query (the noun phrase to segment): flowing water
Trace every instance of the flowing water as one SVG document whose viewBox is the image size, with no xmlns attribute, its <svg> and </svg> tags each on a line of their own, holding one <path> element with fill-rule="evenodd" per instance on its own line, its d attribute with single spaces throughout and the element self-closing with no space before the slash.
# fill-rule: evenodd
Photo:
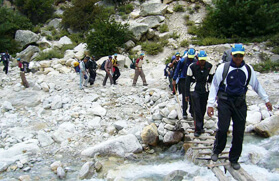
<svg viewBox="0 0 279 181">
<path fill-rule="evenodd" d="M 203 166 L 196 165 L 186 159 L 183 155 L 180 150 L 169 151 L 155 150 L 156 154 L 151 154 L 143 157 L 130 160 L 112 157 L 103 157 L 98 159 L 103 165 L 102 172 L 93 176 L 89 181 L 103 181 L 107 180 L 122 181 L 160 181 L 165 179 L 171 173 L 178 170 L 183 171 L 185 174 L 183 178 L 185 180 L 198 180 L 217 181 L 217 179 L 210 170 Z M 244 141 L 242 156 L 240 157 L 241 166 L 258 181 L 279 181 L 279 136 L 275 136 L 265 139 L 252 135 L 246 135 Z M 5 172 L 0 175 L 0 180 L 13 180 L 10 178 L 17 178 L 21 175 L 29 175 L 34 180 L 58 180 L 57 176 L 50 170 L 50 163 L 46 163 L 43 161 L 39 162 L 36 162 L 33 167 L 29 172 L 17 172 L 9 171 Z M 65 180 L 72 180 L 70 181 L 78 180 L 78 174 L 81 167 L 84 163 L 78 158 L 72 157 L 69 155 L 66 157 L 61 157 L 60 159 L 68 171 Z M 234 180 L 227 171 L 226 175 L 232 180 Z M 230 140 L 228 139 L 228 144 L 230 144 Z"/>
</svg>

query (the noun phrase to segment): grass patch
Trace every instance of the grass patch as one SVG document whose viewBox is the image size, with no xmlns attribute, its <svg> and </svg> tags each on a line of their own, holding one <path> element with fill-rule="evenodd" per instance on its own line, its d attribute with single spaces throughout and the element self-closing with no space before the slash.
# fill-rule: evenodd
<svg viewBox="0 0 279 181">
<path fill-rule="evenodd" d="M 52 50 L 51 50 L 47 52 L 42 52 L 38 54 L 40 55 L 36 57 L 35 60 L 36 61 L 47 60 L 51 60 L 53 58 L 63 58 L 64 56 L 64 54 L 60 51 L 56 49 Z"/>
<path fill-rule="evenodd" d="M 162 24 L 159 28 L 159 32 L 162 33 L 170 31 L 169 30 L 168 25 L 166 24 Z"/>
<path fill-rule="evenodd" d="M 188 40 L 183 40 L 182 42 L 181 40 L 180 46 L 183 47 L 188 47 L 189 45 L 189 44 Z"/>
<path fill-rule="evenodd" d="M 131 4 L 125 4 L 127 5 L 123 5 L 118 8 L 118 11 L 123 13 L 127 14 L 131 13 L 134 9 L 133 5 Z"/>
<path fill-rule="evenodd" d="M 185 10 L 182 5 L 178 4 L 177 4 L 173 7 L 173 11 L 176 12 L 185 12 Z"/>
<path fill-rule="evenodd" d="M 217 38 L 213 37 L 205 37 L 207 38 L 197 39 L 197 40 L 192 42 L 192 44 L 201 46 L 204 45 L 202 46 L 212 45 L 221 44 L 228 43 L 228 40 L 226 39 Z"/>
<path fill-rule="evenodd" d="M 163 51 L 163 47 L 161 43 L 147 41 L 143 43 L 142 44 L 142 48 L 147 54 L 152 55 L 157 55 L 158 53 Z"/>
<path fill-rule="evenodd" d="M 179 35 L 175 30 L 171 35 L 170 33 L 170 38 L 177 39 L 180 37 L 180 33 Z"/>
<path fill-rule="evenodd" d="M 265 61 L 260 63 L 256 64 L 253 65 L 254 70 L 259 72 L 264 73 L 275 71 L 279 71 L 279 62 L 277 61 L 278 62 L 273 62 L 269 59 Z"/>
</svg>

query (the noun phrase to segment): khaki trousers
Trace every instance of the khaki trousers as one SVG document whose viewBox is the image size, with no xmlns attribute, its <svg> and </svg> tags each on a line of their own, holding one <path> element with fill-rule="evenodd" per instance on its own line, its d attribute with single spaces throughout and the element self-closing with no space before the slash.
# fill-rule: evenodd
<svg viewBox="0 0 279 181">
<path fill-rule="evenodd" d="M 140 70 L 136 68 L 135 71 L 135 73 L 133 81 L 133 85 L 135 85 L 137 82 L 138 77 L 140 76 L 143 82 L 143 84 L 146 84 L 145 73 L 144 75 L 143 69 L 140 69 Z"/>
</svg>

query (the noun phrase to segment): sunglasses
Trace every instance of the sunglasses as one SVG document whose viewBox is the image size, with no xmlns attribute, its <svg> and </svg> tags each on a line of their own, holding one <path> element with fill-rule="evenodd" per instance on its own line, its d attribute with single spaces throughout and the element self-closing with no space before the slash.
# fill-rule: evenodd
<svg viewBox="0 0 279 181">
<path fill-rule="evenodd" d="M 245 56 L 242 54 L 234 54 L 233 57 L 237 58 L 238 57 L 243 58 Z"/>
</svg>

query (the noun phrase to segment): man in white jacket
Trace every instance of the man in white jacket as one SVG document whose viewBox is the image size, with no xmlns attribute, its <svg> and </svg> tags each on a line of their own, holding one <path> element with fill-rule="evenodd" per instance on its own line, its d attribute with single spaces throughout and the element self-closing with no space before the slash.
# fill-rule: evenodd
<svg viewBox="0 0 279 181">
<path fill-rule="evenodd" d="M 236 170 L 240 169 L 240 165 L 238 161 L 242 151 L 243 138 L 245 129 L 245 125 L 247 112 L 246 97 L 247 88 L 248 84 L 251 85 L 254 90 L 265 102 L 268 110 L 272 110 L 272 105 L 269 101 L 268 96 L 265 91 L 262 87 L 257 79 L 256 74 L 252 67 L 246 64 L 243 59 L 245 54 L 245 50 L 242 44 L 235 44 L 232 48 L 232 59 L 230 62 L 222 64 L 218 67 L 214 76 L 210 90 L 208 101 L 208 106 L 207 113 L 210 118 L 214 114 L 214 110 L 213 106 L 215 102 L 217 95 L 218 107 L 218 129 L 216 135 L 214 144 L 213 153 L 211 157 L 212 161 L 216 162 L 218 159 L 218 155 L 225 149 L 227 137 L 227 133 L 230 123 L 231 118 L 233 122 L 233 131 L 232 146 L 230 150 L 229 157 L 229 161 L 231 162 L 231 166 Z"/>
</svg>

